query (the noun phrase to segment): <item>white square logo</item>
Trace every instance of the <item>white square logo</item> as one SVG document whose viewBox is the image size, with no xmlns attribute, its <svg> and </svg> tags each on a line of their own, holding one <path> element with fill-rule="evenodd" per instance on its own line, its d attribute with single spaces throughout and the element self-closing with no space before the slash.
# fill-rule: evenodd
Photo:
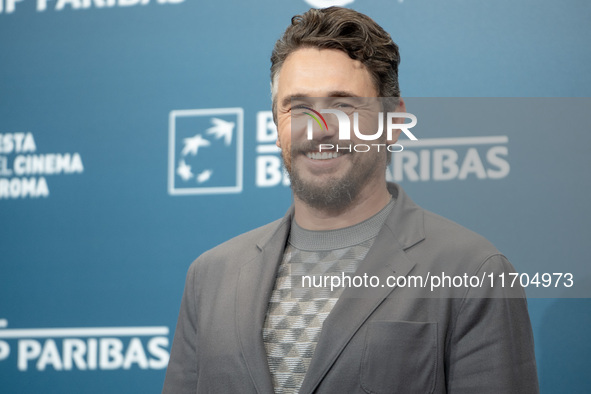
<svg viewBox="0 0 591 394">
<path fill-rule="evenodd" d="M 241 193 L 243 186 L 243 122 L 244 112 L 242 108 L 217 108 L 215 109 L 177 110 L 170 111 L 169 122 L 169 156 L 168 191 L 170 195 L 220 194 Z"/>
</svg>

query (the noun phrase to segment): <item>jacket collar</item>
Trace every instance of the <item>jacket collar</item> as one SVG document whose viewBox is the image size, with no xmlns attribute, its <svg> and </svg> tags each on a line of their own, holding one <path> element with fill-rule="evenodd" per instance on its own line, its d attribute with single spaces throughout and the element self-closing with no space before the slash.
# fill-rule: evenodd
<svg viewBox="0 0 591 394">
<path fill-rule="evenodd" d="M 394 183 L 388 183 L 387 186 L 390 193 L 396 201 L 392 211 L 388 217 L 385 223 L 392 231 L 394 237 L 400 246 L 404 249 L 410 248 L 425 238 L 423 216 L 423 210 L 413 202 L 400 186 Z M 287 241 L 289 233 L 292 219 L 294 215 L 294 206 L 292 205 L 288 210 L 283 218 L 262 237 L 257 243 L 257 247 L 262 251 L 270 241 L 277 242 L 281 237 L 284 246 Z M 404 229 L 404 231 L 399 231 L 396 229 Z"/>
</svg>

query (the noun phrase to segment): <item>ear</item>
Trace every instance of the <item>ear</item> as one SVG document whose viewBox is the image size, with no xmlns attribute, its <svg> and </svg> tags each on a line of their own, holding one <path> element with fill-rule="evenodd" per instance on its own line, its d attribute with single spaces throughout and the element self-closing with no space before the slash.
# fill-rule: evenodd
<svg viewBox="0 0 591 394">
<path fill-rule="evenodd" d="M 396 143 L 401 132 L 401 130 L 399 129 L 394 129 L 392 135 L 392 139 L 388 139 L 387 142 L 388 144 L 392 144 Z M 400 97 L 399 103 L 395 110 L 395 112 L 406 112 L 406 108 L 404 100 Z M 392 121 L 394 123 L 400 123 L 400 124 L 404 123 L 405 119 L 404 117 L 400 118 L 393 118 Z"/>
<path fill-rule="evenodd" d="M 279 148 L 281 148 L 281 144 L 279 138 L 280 137 L 277 137 L 276 142 L 276 146 Z"/>
</svg>

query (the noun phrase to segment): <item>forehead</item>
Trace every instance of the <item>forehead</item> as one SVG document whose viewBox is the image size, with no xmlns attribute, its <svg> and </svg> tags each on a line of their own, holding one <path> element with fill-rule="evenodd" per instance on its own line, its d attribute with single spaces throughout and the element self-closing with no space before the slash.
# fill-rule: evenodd
<svg viewBox="0 0 591 394">
<path fill-rule="evenodd" d="M 332 49 L 302 48 L 290 54 L 285 61 L 279 73 L 278 80 L 278 95 L 280 100 L 288 96 L 297 97 L 307 96 L 312 97 L 323 97 L 330 96 L 332 92 L 349 92 L 352 96 L 365 97 L 375 97 L 377 93 L 370 74 L 366 67 L 359 61 L 350 58 L 345 52 Z"/>
</svg>

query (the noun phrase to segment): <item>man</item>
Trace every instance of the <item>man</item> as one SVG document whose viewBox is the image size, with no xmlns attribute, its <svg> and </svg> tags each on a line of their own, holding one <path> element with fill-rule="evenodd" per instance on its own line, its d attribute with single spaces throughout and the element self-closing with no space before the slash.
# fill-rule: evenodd
<svg viewBox="0 0 591 394">
<path fill-rule="evenodd" d="M 498 287 L 447 289 L 434 296 L 427 288 L 392 286 L 326 289 L 305 288 L 299 280 L 305 274 L 320 276 L 342 275 L 375 277 L 385 284 L 388 277 L 422 276 L 447 274 L 477 276 L 514 271 L 509 262 L 485 239 L 414 204 L 398 185 L 385 183 L 385 171 L 389 154 L 386 150 L 367 152 L 319 150 L 339 142 L 334 117 L 326 115 L 326 127 L 315 128 L 312 139 L 306 138 L 307 117 L 322 106 L 368 114 L 381 97 L 395 98 L 396 112 L 406 112 L 397 83 L 398 49 L 388 34 L 369 17 L 348 9 L 333 7 L 298 15 L 275 46 L 271 60 L 273 108 L 284 164 L 290 175 L 295 204 L 282 219 L 233 239 L 199 256 L 189 270 L 164 388 L 169 393 L 538 393 L 532 334 L 522 288 L 515 293 Z M 362 126 L 375 127 L 379 119 L 358 114 Z M 396 142 L 396 132 L 387 140 L 381 139 L 384 145 Z M 359 142 L 358 135 L 348 142 Z"/>
</svg>

